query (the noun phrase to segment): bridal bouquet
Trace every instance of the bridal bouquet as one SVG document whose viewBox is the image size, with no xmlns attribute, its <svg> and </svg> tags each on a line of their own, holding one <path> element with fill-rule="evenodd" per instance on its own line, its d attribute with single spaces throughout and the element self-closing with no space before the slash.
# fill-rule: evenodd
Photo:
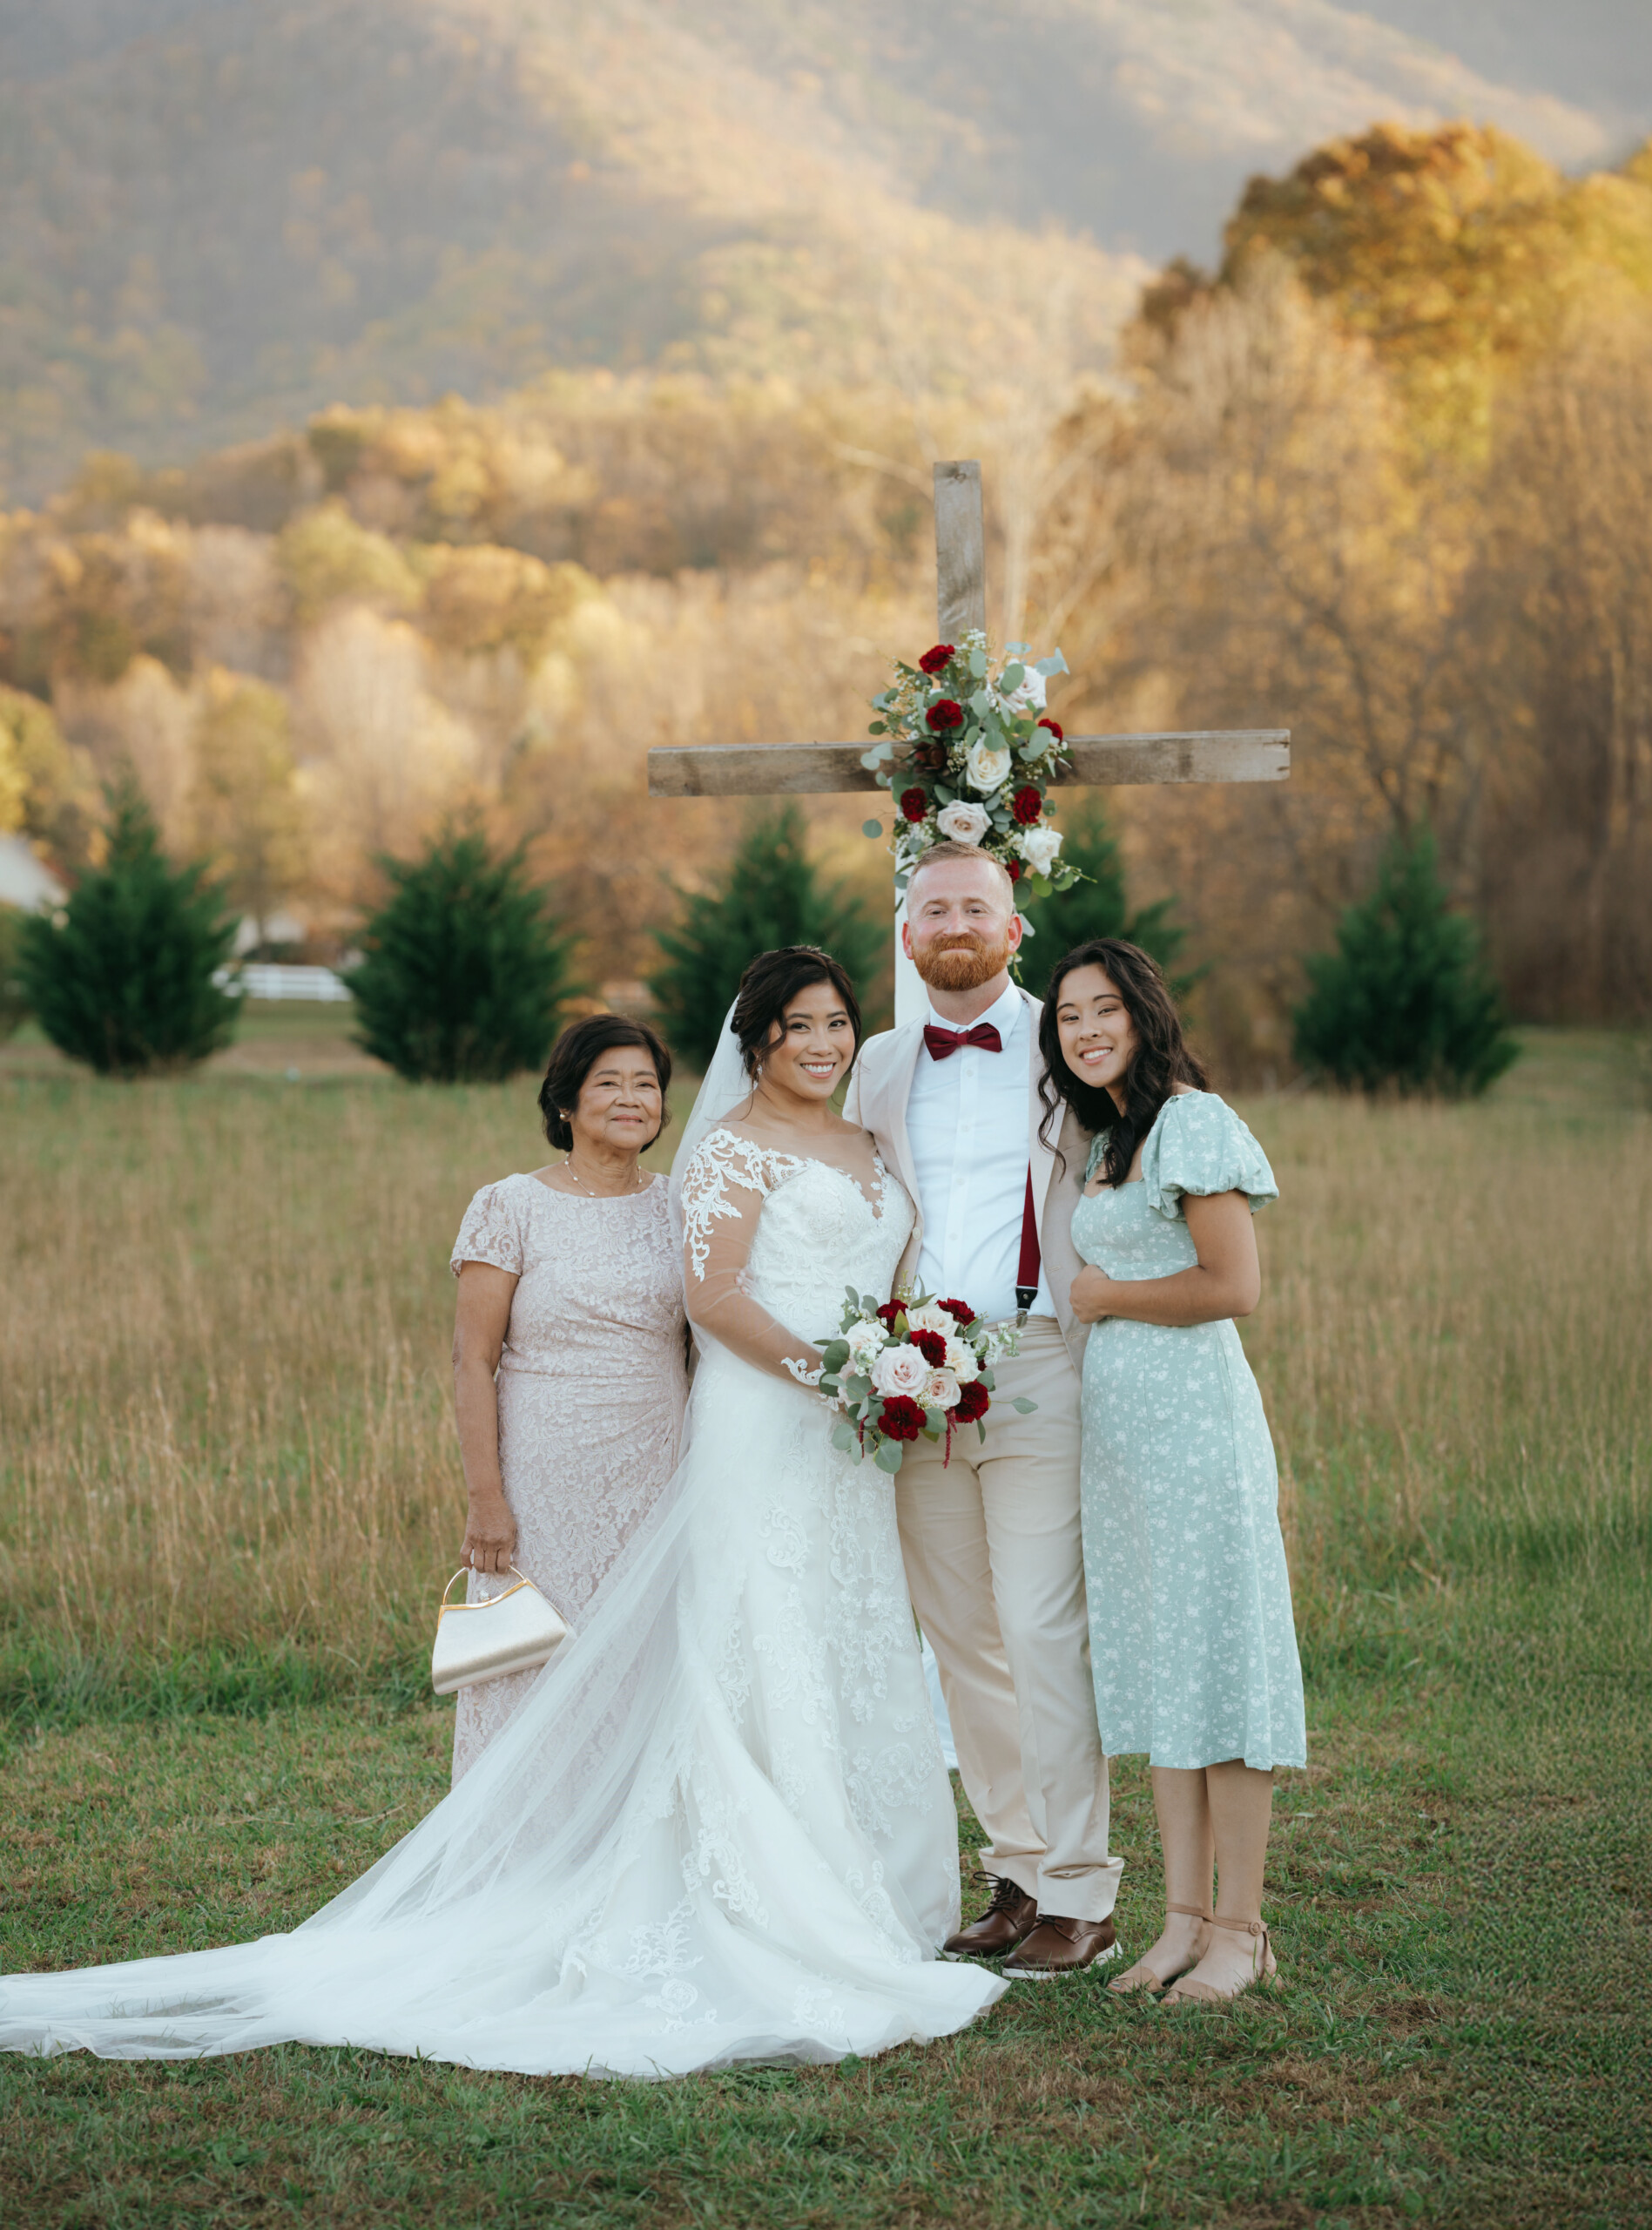
<svg viewBox="0 0 1652 2230">
<path fill-rule="evenodd" d="M 824 1340 L 820 1390 L 839 1415 L 832 1434 L 833 1445 L 862 1459 L 869 1453 L 880 1470 L 892 1475 L 900 1470 L 905 1444 L 922 1435 L 934 1441 L 946 1436 L 946 1460 L 949 1460 L 952 1433 L 974 1422 L 985 1440 L 984 1423 L 995 1383 L 991 1365 L 998 1357 L 1016 1353 L 1019 1340 L 1014 1327 L 988 1328 L 964 1301 L 896 1297 L 881 1304 L 849 1288 L 838 1334 Z M 1035 1405 L 1019 1396 L 1012 1406 L 1025 1413 Z"/>
<path fill-rule="evenodd" d="M 1069 758 L 1062 728 L 1044 712 L 1047 679 L 1068 670 L 1060 650 L 1035 663 L 1024 645 L 1011 645 L 1002 657 L 992 653 L 983 633 L 972 630 L 959 645 L 937 644 L 914 666 L 897 661 L 894 684 L 874 699 L 870 734 L 880 740 L 860 761 L 891 794 L 898 809 L 893 840 L 898 890 L 904 891 L 912 867 L 924 850 L 945 839 L 978 846 L 1042 896 L 1081 880 L 1078 869 L 1059 861 L 1062 836 L 1053 825 L 1048 790 Z M 880 835 L 882 824 L 869 820 L 865 832 Z"/>
</svg>

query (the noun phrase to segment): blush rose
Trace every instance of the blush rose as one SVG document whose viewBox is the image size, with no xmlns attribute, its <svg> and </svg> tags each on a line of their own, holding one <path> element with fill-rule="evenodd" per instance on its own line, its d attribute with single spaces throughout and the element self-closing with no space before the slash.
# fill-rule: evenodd
<svg viewBox="0 0 1652 2230">
<path fill-rule="evenodd" d="M 913 1345 L 902 1344 L 887 1347 L 875 1361 L 871 1375 L 873 1389 L 887 1399 L 901 1396 L 916 1399 L 921 1395 L 931 1368 L 927 1360 Z"/>
</svg>

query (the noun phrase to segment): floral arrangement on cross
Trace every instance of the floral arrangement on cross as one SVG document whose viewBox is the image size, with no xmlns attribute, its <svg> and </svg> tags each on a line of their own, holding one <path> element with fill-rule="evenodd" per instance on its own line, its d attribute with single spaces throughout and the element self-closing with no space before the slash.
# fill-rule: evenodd
<svg viewBox="0 0 1652 2230">
<path fill-rule="evenodd" d="M 893 797 L 897 811 L 892 842 L 897 894 L 904 894 L 913 868 L 924 850 L 943 839 L 975 845 L 1042 897 L 1082 880 L 1080 870 L 1059 860 L 1062 835 L 1055 828 L 1048 791 L 1070 760 L 1062 726 L 1045 713 L 1047 680 L 1069 670 L 1060 651 L 1034 662 L 1026 645 L 1012 645 L 999 657 L 981 631 L 970 631 L 959 645 L 936 644 L 914 666 L 897 660 L 893 684 L 873 699 L 870 736 L 879 739 L 860 762 Z M 881 835 L 881 822 L 865 822 L 866 835 Z"/>
</svg>

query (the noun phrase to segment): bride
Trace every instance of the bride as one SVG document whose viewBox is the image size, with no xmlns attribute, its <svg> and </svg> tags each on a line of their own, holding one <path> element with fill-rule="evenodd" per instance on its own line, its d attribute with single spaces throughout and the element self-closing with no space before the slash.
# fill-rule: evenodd
<svg viewBox="0 0 1652 2230">
<path fill-rule="evenodd" d="M 212 1951 L 0 1980 L 0 2047 L 39 2053 L 82 2048 L 111 2058 L 190 2057 L 293 2041 L 361 2046 L 520 2072 L 658 2078 L 742 2060 L 828 2061 L 956 2031 L 1007 1987 L 981 1969 L 934 1956 L 960 1916 L 956 1826 L 906 1591 L 889 1479 L 832 1449 L 813 1336 L 836 1326 L 846 1287 L 887 1295 L 912 1224 L 913 1205 L 865 1133 L 833 1116 L 829 1098 L 853 1058 L 861 1024 L 849 979 L 830 956 L 806 946 L 759 955 L 749 967 L 672 1170 L 689 1311 L 699 1347 L 684 1456 L 671 1487 L 507 1727 L 447 1799 L 360 1880 L 291 1934 Z"/>
</svg>

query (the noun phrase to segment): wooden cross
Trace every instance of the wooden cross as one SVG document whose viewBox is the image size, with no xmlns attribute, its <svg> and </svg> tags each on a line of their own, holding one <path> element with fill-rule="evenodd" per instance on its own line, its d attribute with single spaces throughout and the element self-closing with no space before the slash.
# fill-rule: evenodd
<svg viewBox="0 0 1652 2230">
<path fill-rule="evenodd" d="M 870 740 L 698 746 L 653 748 L 648 753 L 649 794 L 654 797 L 695 797 L 876 791 L 880 786 L 861 762 Z M 1271 781 L 1289 777 L 1288 729 L 1069 736 L 1070 771 L 1059 787 L 1154 783 Z M 985 551 L 980 464 L 974 461 L 949 461 L 934 465 L 938 639 L 949 642 L 986 625 Z M 900 941 L 904 907 L 898 895 L 895 928 L 895 1017 L 897 1024 L 922 1017 L 927 996 Z"/>
</svg>

